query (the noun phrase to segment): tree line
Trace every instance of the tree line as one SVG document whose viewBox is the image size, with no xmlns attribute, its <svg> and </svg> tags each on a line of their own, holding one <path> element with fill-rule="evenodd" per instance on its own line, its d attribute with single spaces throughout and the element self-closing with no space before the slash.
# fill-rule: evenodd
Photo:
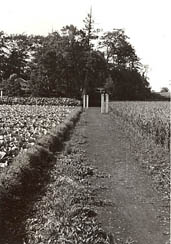
<svg viewBox="0 0 171 244">
<path fill-rule="evenodd" d="M 104 33 L 94 27 L 94 21 L 90 12 L 83 22 L 83 28 L 79 29 L 73 25 L 68 25 L 64 27 L 59 31 L 53 31 L 46 36 L 38 35 L 14 34 L 8 35 L 1 31 L 0 34 L 0 81 L 3 85 L 4 91 L 7 95 L 19 96 L 23 95 L 17 77 L 28 81 L 29 87 L 30 95 L 38 97 L 49 97 L 60 96 L 81 98 L 82 93 L 92 93 L 97 88 L 104 87 L 110 94 L 113 99 L 120 100 L 144 100 L 150 97 L 151 91 L 144 67 L 141 63 L 134 48 L 129 41 L 129 38 L 122 29 L 114 29 Z"/>
</svg>

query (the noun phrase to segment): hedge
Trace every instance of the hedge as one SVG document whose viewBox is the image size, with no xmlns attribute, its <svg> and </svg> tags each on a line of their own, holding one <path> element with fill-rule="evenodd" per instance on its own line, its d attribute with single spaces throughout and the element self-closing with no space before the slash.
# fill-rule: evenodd
<svg viewBox="0 0 171 244">
<path fill-rule="evenodd" d="M 7 217 L 8 214 L 11 213 L 11 209 L 9 210 L 12 206 L 14 200 L 16 206 L 16 204 L 24 204 L 27 198 L 31 194 L 35 194 L 35 192 L 40 190 L 39 186 L 39 182 L 45 181 L 48 176 L 48 171 L 53 165 L 55 161 L 54 152 L 62 149 L 64 142 L 77 121 L 82 110 L 81 107 L 77 107 L 65 120 L 62 124 L 58 125 L 55 129 L 51 130 L 48 134 L 39 139 L 37 143 L 34 147 L 28 149 L 28 151 L 19 153 L 19 155 L 13 160 L 12 164 L 3 171 L 0 176 L 0 230 L 3 231 L 3 223 Z M 16 201 L 18 198 L 18 203 Z"/>
<path fill-rule="evenodd" d="M 66 98 L 60 97 L 56 98 L 38 97 L 9 97 L 5 96 L 1 98 L 0 99 L 0 105 L 4 104 L 9 105 L 13 105 L 17 104 L 24 105 L 46 105 L 65 106 L 63 105 L 72 106 L 79 106 L 81 105 L 80 101 L 73 98 Z"/>
</svg>

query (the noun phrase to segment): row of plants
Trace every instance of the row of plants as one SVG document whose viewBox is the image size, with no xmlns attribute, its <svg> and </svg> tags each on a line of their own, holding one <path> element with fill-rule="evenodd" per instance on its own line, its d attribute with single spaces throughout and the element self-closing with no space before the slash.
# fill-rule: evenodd
<svg viewBox="0 0 171 244">
<path fill-rule="evenodd" d="M 24 150 L 25 151 L 32 146 L 36 144 L 37 140 L 48 133 L 51 129 L 56 128 L 56 126 L 63 122 L 64 120 L 75 108 L 74 106 L 47 106 L 25 105 L 0 105 L 0 167 L 2 168 L 9 165 L 14 157 L 16 157 L 20 151 Z"/>
<path fill-rule="evenodd" d="M 25 243 L 27 244 L 50 243 L 48 244 L 55 243 L 61 244 L 65 243 L 76 243 L 95 244 L 99 243 L 106 244 L 110 244 L 114 243 L 113 237 L 105 232 L 97 221 L 97 211 L 96 206 L 98 203 L 97 197 L 98 187 L 89 184 L 89 177 L 95 174 L 94 170 L 86 161 L 84 157 L 84 152 L 79 148 L 83 140 L 82 138 L 74 144 L 78 146 L 69 146 L 66 151 L 59 156 L 55 166 L 51 172 L 51 178 L 49 183 L 46 188 L 46 191 L 42 198 L 35 203 L 33 209 L 33 214 L 25 221 L 26 231 Z M 99 200 L 99 205 L 103 203 Z"/>
<path fill-rule="evenodd" d="M 25 228 L 26 234 L 24 239 L 26 244 L 50 243 L 56 243 L 60 244 L 65 243 L 76 243 L 95 244 L 99 243 L 106 244 L 114 244 L 114 237 L 110 234 L 106 233 L 97 220 L 97 207 L 103 205 L 103 201 L 98 198 L 98 191 L 100 190 L 99 186 L 90 185 L 91 177 L 96 177 L 97 171 L 91 166 L 86 157 L 83 146 L 86 141 L 83 131 L 79 129 L 79 124 L 71 139 L 66 144 L 65 149 L 61 154 L 57 156 L 57 160 L 51 173 L 50 180 L 45 189 L 45 194 L 33 205 L 33 213 L 25 222 Z"/>
<path fill-rule="evenodd" d="M 73 98 L 68 98 L 60 97 L 56 98 L 40 97 L 16 97 L 2 96 L 4 97 L 0 98 L 0 105 L 14 105 L 18 104 L 23 105 L 40 105 L 45 106 L 43 105 L 61 106 L 65 105 L 70 106 L 78 106 L 80 105 L 80 101 Z"/>
<path fill-rule="evenodd" d="M 156 144 L 162 145 L 161 146 L 169 149 L 170 145 L 170 106 L 169 102 L 114 102 L 113 104 L 112 102 L 110 107 L 112 112 L 119 116 L 120 116 L 134 127 L 138 129 L 140 133 L 144 134 L 152 138 Z"/>
<path fill-rule="evenodd" d="M 119 102 L 111 103 L 110 109 L 111 109 L 110 115 L 114 120 L 118 122 L 130 140 L 130 144 L 133 148 L 137 158 L 137 162 L 141 164 L 141 166 L 147 170 L 148 174 L 152 176 L 155 188 L 162 194 L 164 199 L 169 202 L 170 188 L 170 147 L 169 149 L 170 141 L 170 135 L 169 102 L 140 102 L 136 103 L 130 102 L 125 103 Z"/>
<path fill-rule="evenodd" d="M 49 177 L 49 171 L 53 166 L 55 162 L 56 157 L 54 153 L 55 151 L 59 151 L 63 148 L 63 144 L 71 130 L 74 126 L 79 117 L 81 111 L 81 107 L 74 109 L 70 114 L 64 121 L 56 127 L 50 130 L 47 134 L 40 138 L 34 146 L 25 151 L 20 152 L 17 157 L 15 157 L 12 164 L 8 167 L 3 170 L 0 175 L 0 200 L 1 204 L 0 213 L 0 242 L 5 244 L 6 243 L 25 243 L 18 239 L 24 234 L 22 230 L 20 237 L 19 236 L 18 232 L 23 225 L 23 221 L 25 217 L 28 217 L 26 213 L 30 208 L 30 206 L 46 184 Z"/>
<path fill-rule="evenodd" d="M 31 164 L 21 169 L 22 177 L 19 177 L 19 182 L 22 183 L 14 188 L 14 183 L 12 194 L 9 191 L 9 182 L 5 183 L 7 193 L 2 199 L 2 189 L 1 192 L 1 198 L 2 208 L 0 224 L 0 241 L 5 244 L 10 243 L 36 244 L 45 243 L 85 243 L 89 244 L 94 243 L 112 244 L 115 243 L 112 234 L 106 233 L 98 222 L 97 215 L 97 207 L 103 205 L 102 199 L 99 199 L 97 194 L 100 188 L 91 185 L 89 179 L 97 173 L 90 165 L 85 156 L 85 152 L 81 147 L 85 142 L 85 138 L 82 134 L 82 130 L 78 130 L 72 138 L 66 143 L 65 148 L 61 153 L 51 154 L 47 153 L 49 146 L 45 144 L 49 141 L 44 139 L 44 149 L 36 147 L 36 150 L 42 151 L 41 155 L 35 152 L 35 148 L 31 158 Z M 72 123 L 78 119 L 79 110 L 77 110 L 77 115 Z M 64 127 L 60 126 L 61 130 L 63 131 Z M 38 145 L 42 145 L 41 140 Z M 49 150 L 54 153 L 55 150 Z M 59 130 L 58 137 L 59 139 Z M 2 183 L 2 175 L 1 180 Z"/>
</svg>

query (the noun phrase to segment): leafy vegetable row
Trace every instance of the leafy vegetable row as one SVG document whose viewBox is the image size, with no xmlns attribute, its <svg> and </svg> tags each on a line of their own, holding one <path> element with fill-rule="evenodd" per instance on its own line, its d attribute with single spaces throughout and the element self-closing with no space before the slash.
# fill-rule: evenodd
<svg viewBox="0 0 171 244">
<path fill-rule="evenodd" d="M 48 131 L 62 122 L 70 112 L 74 110 L 74 106 L 51 106 L 19 105 L 0 105 L 0 167 L 4 167 L 8 165 L 17 154 L 22 150 L 27 150 L 29 147 L 34 145 L 37 139 L 47 134 Z"/>
<path fill-rule="evenodd" d="M 76 106 L 80 105 L 80 101 L 77 100 L 72 98 L 65 98 L 61 97 L 57 98 L 33 97 L 3 97 L 1 98 L 0 99 L 0 104 L 15 105 L 13 104 L 26 105 L 52 105 L 61 106 L 65 105 L 72 106 Z"/>
</svg>

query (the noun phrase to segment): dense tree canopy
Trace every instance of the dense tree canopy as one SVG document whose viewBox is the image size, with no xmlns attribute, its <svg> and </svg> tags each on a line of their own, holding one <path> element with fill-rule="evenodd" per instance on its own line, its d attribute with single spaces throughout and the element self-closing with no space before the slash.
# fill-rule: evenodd
<svg viewBox="0 0 171 244">
<path fill-rule="evenodd" d="M 100 47 L 104 49 L 105 54 L 107 63 L 110 64 L 118 69 L 138 69 L 139 65 L 140 65 L 139 60 L 132 45 L 128 42 L 128 38 L 125 34 L 123 30 L 119 29 L 115 29 L 111 32 L 107 32 L 101 37 L 101 41 L 99 43 Z"/>
<path fill-rule="evenodd" d="M 0 82 L 4 82 L 6 90 L 10 89 L 15 91 L 20 89 L 18 84 L 15 84 L 11 75 L 15 74 L 20 77 L 29 81 L 30 89 L 30 94 L 34 96 L 64 96 L 80 98 L 83 92 L 92 93 L 96 88 L 105 87 L 110 93 L 114 99 L 125 100 L 145 99 L 149 97 L 150 93 L 149 84 L 147 78 L 142 71 L 142 65 L 136 54 L 134 47 L 130 44 L 129 39 L 122 29 L 115 29 L 100 36 L 98 31 L 94 27 L 94 23 L 91 12 L 83 21 L 83 27 L 80 31 L 76 26 L 70 25 L 63 27 L 61 31 L 57 31 L 50 33 L 46 36 L 37 36 L 21 34 L 22 35 L 7 35 L 0 31 Z M 18 96 L 22 93 L 17 92 Z M 10 88 L 14 85 L 14 89 Z"/>
</svg>

